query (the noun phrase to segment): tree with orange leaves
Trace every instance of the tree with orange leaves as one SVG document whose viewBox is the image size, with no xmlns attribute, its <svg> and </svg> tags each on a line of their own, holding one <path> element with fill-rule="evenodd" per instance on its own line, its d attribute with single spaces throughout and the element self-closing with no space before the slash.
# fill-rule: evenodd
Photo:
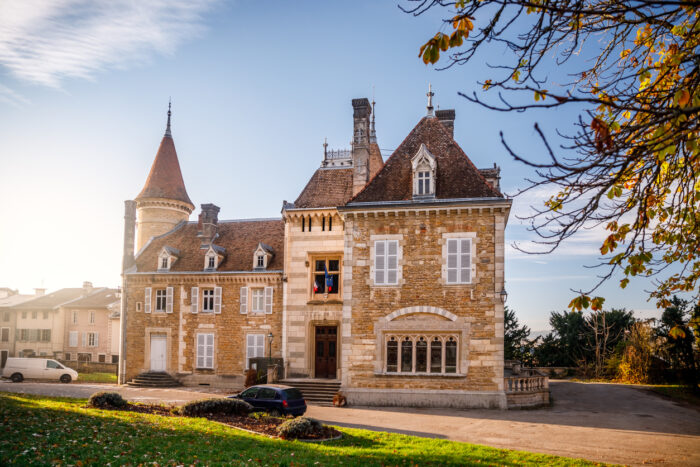
<svg viewBox="0 0 700 467">
<path fill-rule="evenodd" d="M 437 7 L 445 10 L 443 29 L 421 46 L 419 55 L 427 65 L 443 60 L 444 68 L 470 63 L 482 51 L 505 44 L 507 61 L 492 68 L 502 75 L 478 81 L 484 93 L 461 96 L 488 109 L 508 112 L 576 105 L 583 109 L 572 134 L 562 134 L 566 142 L 555 151 L 536 123 L 536 130 L 550 156 L 549 162 L 536 163 L 519 155 L 500 137 L 512 157 L 536 169 L 537 177 L 522 191 L 553 185 L 557 192 L 529 217 L 530 225 L 550 253 L 582 228 L 603 224 L 608 233 L 600 248 L 606 270 L 591 290 L 579 290 L 569 306 L 574 309 L 602 309 L 604 297 L 592 296 L 597 287 L 619 271 L 623 274 L 619 286 L 625 288 L 633 276 L 655 276 L 658 287 L 649 293 L 661 308 L 669 305 L 669 297 L 676 292 L 691 292 L 697 302 L 700 273 L 700 146 L 698 140 L 700 117 L 700 1 L 684 0 L 409 0 L 400 8 L 417 16 Z M 570 82 L 557 85 L 538 76 L 552 69 L 552 65 L 572 68 Z M 581 64 L 578 55 L 582 49 L 596 49 L 592 60 Z M 524 103 L 515 96 L 524 93 L 533 99 Z M 485 97 L 498 89 L 498 101 Z"/>
</svg>

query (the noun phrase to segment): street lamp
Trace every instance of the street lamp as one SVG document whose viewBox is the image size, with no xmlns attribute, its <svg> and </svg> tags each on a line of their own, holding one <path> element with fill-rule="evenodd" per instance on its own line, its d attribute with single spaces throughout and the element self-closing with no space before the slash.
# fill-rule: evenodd
<svg viewBox="0 0 700 467">
<path fill-rule="evenodd" d="M 269 345 L 268 344 L 269 352 L 269 361 L 271 364 L 271 348 L 273 340 L 274 335 L 270 332 L 267 337 L 268 337 Z"/>
<path fill-rule="evenodd" d="M 505 287 L 503 287 L 500 293 L 500 297 L 503 304 L 505 304 L 507 299 L 508 294 L 505 289 Z"/>
</svg>

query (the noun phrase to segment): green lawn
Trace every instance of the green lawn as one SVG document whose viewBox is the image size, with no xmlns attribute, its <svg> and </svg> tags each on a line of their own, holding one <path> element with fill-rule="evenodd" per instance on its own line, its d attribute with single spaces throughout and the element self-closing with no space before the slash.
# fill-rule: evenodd
<svg viewBox="0 0 700 467">
<path fill-rule="evenodd" d="M 689 387 L 678 385 L 654 385 L 648 388 L 655 392 L 666 396 L 678 401 L 680 401 L 700 407 L 700 392 L 693 392 Z"/>
<path fill-rule="evenodd" d="M 0 458 L 5 465 L 51 465 L 134 465 L 156 462 L 160 465 L 197 464 L 242 464 L 287 466 L 302 465 L 478 465 L 601 465 L 575 459 L 491 448 L 477 445 L 355 429 L 341 428 L 345 436 L 340 440 L 323 443 L 307 443 L 274 439 L 251 434 L 202 419 L 164 416 L 84 408 L 85 400 L 2 393 L 0 397 Z"/>
<path fill-rule="evenodd" d="M 110 383 L 117 384 L 117 375 L 113 373 L 79 373 L 78 382 L 81 383 L 85 382 L 100 383 Z"/>
</svg>

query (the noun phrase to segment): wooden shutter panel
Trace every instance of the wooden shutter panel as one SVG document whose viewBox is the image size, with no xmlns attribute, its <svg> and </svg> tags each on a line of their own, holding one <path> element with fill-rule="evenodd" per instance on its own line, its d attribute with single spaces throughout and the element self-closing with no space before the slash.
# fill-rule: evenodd
<svg viewBox="0 0 700 467">
<path fill-rule="evenodd" d="M 268 314 L 272 314 L 273 304 L 273 288 L 271 287 L 265 287 L 264 291 L 265 309 L 265 313 Z"/>
<path fill-rule="evenodd" d="M 95 335 L 94 342 L 94 346 L 97 347 L 99 346 L 99 340 L 98 342 L 99 337 L 99 333 L 97 332 L 95 332 L 94 335 Z"/>
<path fill-rule="evenodd" d="M 87 346 L 87 333 L 85 332 L 83 332 L 82 337 L 82 346 L 85 347 Z"/>
<path fill-rule="evenodd" d="M 385 241 L 376 241 L 375 244 L 374 254 L 375 284 L 385 284 L 385 276 L 386 258 L 385 254 L 386 246 Z"/>
<path fill-rule="evenodd" d="M 151 295 L 152 289 L 149 287 L 145 288 L 144 308 L 144 312 L 147 313 L 151 313 Z"/>
<path fill-rule="evenodd" d="M 197 287 L 192 287 L 191 290 L 191 313 L 198 313 L 198 296 L 199 288 Z"/>
<path fill-rule="evenodd" d="M 240 313 L 243 314 L 247 314 L 248 296 L 248 288 L 246 287 L 241 287 L 240 292 Z"/>
<path fill-rule="evenodd" d="M 173 287 L 167 287 L 166 292 L 166 313 L 172 313 L 173 311 Z"/>
<path fill-rule="evenodd" d="M 219 314 L 221 313 L 222 301 L 222 288 L 220 287 L 215 287 L 214 292 L 214 312 L 215 314 Z"/>
</svg>

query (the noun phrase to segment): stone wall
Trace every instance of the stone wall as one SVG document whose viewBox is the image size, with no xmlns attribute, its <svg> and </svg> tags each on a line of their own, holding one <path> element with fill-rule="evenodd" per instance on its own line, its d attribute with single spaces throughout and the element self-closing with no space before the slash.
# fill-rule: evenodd
<svg viewBox="0 0 700 467">
<path fill-rule="evenodd" d="M 505 407 L 503 371 L 503 307 L 499 295 L 503 285 L 503 233 L 507 212 L 500 208 L 444 209 L 431 209 L 360 213 L 345 211 L 345 252 L 342 344 L 343 389 L 350 403 L 386 405 L 394 398 L 396 404 L 463 407 Z M 425 331 L 426 337 L 436 334 L 451 333 L 459 337 L 457 370 L 455 374 L 432 375 L 428 374 L 413 375 L 388 373 L 384 365 L 385 355 L 384 332 L 400 332 Z M 458 233 L 472 238 L 472 283 L 465 285 L 447 285 L 444 276 L 446 239 Z M 382 238 L 399 239 L 399 286 L 376 286 L 372 279 L 374 241 Z"/>
<path fill-rule="evenodd" d="M 150 334 L 167 335 L 167 372 L 179 379 L 186 384 L 206 384 L 236 388 L 241 387 L 244 378 L 247 334 L 273 334 L 272 357 L 281 357 L 282 327 L 282 308 L 283 298 L 282 277 L 280 273 L 252 273 L 248 274 L 214 274 L 210 275 L 194 274 L 135 274 L 127 276 L 127 316 L 126 381 L 150 369 Z M 248 314 L 240 314 L 240 287 L 267 287 L 273 287 L 273 314 L 253 313 L 248 306 Z M 222 305 L 220 314 L 202 312 L 200 306 L 197 314 L 191 312 L 191 287 L 200 287 L 200 301 L 202 296 L 201 288 L 222 286 Z M 144 291 L 145 287 L 152 287 L 155 302 L 155 288 L 173 287 L 173 313 L 143 312 Z M 196 336 L 198 332 L 214 333 L 214 369 L 196 369 Z M 264 350 L 265 356 L 269 354 L 268 341 L 266 336 Z"/>
</svg>

